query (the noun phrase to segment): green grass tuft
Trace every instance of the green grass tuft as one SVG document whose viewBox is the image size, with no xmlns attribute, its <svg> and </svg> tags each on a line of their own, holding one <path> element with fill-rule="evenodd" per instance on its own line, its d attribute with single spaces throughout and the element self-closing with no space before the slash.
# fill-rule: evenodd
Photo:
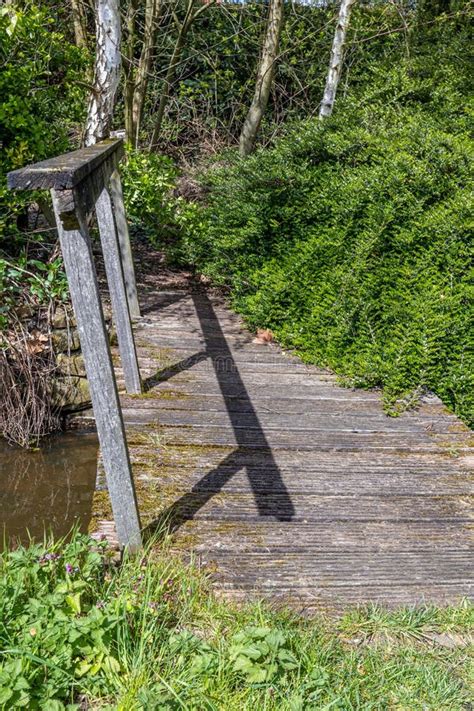
<svg viewBox="0 0 474 711">
<path fill-rule="evenodd" d="M 322 615 L 313 619 L 302 618 L 287 610 L 273 610 L 261 603 L 236 606 L 213 595 L 207 572 L 171 553 L 167 542 L 149 544 L 142 556 L 127 557 L 119 567 L 112 560 L 106 544 L 76 533 L 70 540 L 26 547 L 3 553 L 0 562 L 0 709 L 24 708 L 51 711 L 82 708 L 131 710 L 154 709 L 296 711 L 306 709 L 407 709 L 466 710 L 473 693 L 469 686 L 469 671 L 472 649 L 465 645 L 473 622 L 473 608 L 467 602 L 452 608 L 427 607 L 389 612 L 376 607 L 349 612 L 336 621 Z M 433 641 L 433 632 L 449 631 L 458 642 L 451 649 Z"/>
</svg>

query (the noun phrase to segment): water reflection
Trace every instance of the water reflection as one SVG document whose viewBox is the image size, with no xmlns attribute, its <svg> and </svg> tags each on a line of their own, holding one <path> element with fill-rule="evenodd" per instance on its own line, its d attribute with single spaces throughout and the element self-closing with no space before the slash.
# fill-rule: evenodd
<svg viewBox="0 0 474 711">
<path fill-rule="evenodd" d="M 95 486 L 98 448 L 97 435 L 90 433 L 86 434 L 73 432 L 49 438 L 38 451 L 28 451 L 12 447 L 0 438 L 0 547 L 3 543 L 5 531 L 7 541 L 28 541 L 28 533 L 35 538 L 42 538 L 45 530 L 53 532 L 55 536 L 65 535 L 76 522 L 82 531 L 86 530 L 91 517 L 92 499 Z"/>
</svg>

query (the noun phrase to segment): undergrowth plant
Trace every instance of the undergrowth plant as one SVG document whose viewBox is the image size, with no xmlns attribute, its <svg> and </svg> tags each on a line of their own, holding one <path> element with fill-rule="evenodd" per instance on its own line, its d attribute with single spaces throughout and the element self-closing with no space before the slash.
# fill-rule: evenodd
<svg viewBox="0 0 474 711">
<path fill-rule="evenodd" d="M 89 709 L 223 711 L 298 711 L 330 709 L 353 710 L 394 709 L 460 711 L 467 708 L 472 695 L 469 680 L 470 648 L 461 643 L 453 648 L 438 646 L 428 636 L 434 632 L 448 632 L 466 641 L 473 622 L 472 606 L 468 602 L 449 608 L 424 607 L 390 612 L 374 607 L 347 612 L 341 619 L 321 616 L 308 620 L 286 610 L 275 611 L 260 602 L 238 606 L 216 598 L 210 589 L 208 573 L 193 564 L 186 564 L 169 550 L 168 541 L 151 542 L 142 555 L 126 557 L 119 567 L 114 561 L 106 543 L 75 532 L 70 539 L 31 545 L 4 552 L 0 557 L 0 708 L 53 711 Z"/>
<path fill-rule="evenodd" d="M 0 272 L 0 330 L 8 326 L 10 310 L 23 303 L 43 304 L 67 298 L 66 280 L 52 229 L 42 233 L 33 225 L 29 225 L 28 206 L 37 199 L 48 202 L 44 192 L 36 194 L 8 191 L 6 176 L 7 172 L 64 152 L 72 147 L 71 135 L 83 117 L 84 89 L 80 80 L 87 65 L 87 53 L 69 41 L 62 30 L 59 9 L 46 3 L 5 3 L 0 9 Z"/>
<path fill-rule="evenodd" d="M 472 343 L 472 184 L 473 146 L 469 131 L 470 108 L 466 99 L 470 78 L 466 25 L 441 19 L 435 30 L 423 33 L 411 44 L 411 54 L 395 65 L 376 61 L 351 92 L 339 100 L 335 115 L 328 121 L 306 120 L 289 129 L 286 137 L 244 161 L 231 154 L 201 176 L 206 195 L 202 211 L 203 228 L 184 233 L 182 244 L 188 260 L 216 283 L 230 287 L 233 303 L 252 327 L 270 328 L 284 346 L 295 349 L 305 360 L 330 367 L 347 378 L 350 384 L 364 387 L 383 386 L 387 410 L 395 415 L 429 388 L 470 424 L 474 419 L 474 365 Z"/>
</svg>

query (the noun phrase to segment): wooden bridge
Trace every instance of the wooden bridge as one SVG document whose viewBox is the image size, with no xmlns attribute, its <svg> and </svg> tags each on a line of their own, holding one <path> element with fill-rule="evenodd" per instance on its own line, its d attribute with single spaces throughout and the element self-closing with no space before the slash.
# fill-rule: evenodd
<svg viewBox="0 0 474 711">
<path fill-rule="evenodd" d="M 333 374 L 304 364 L 272 343 L 258 342 L 220 297 L 190 279 L 177 288 L 138 279 L 141 313 L 131 333 L 129 311 L 134 288 L 133 269 L 122 245 L 126 227 L 116 218 L 119 237 L 115 242 L 113 225 L 109 223 L 109 242 L 103 241 L 125 265 L 125 279 L 108 267 L 107 278 L 123 279 L 119 295 L 111 288 L 112 303 L 119 328 L 119 349 L 112 354 L 120 390 L 128 389 L 115 404 L 108 402 L 105 416 L 96 371 L 108 373 L 115 388 L 112 365 L 85 350 L 105 471 L 100 484 L 109 488 L 120 542 L 139 546 L 134 509 L 135 491 L 142 525 L 148 532 L 170 525 L 177 547 L 194 552 L 213 568 L 217 588 L 236 599 L 253 595 L 283 601 L 307 611 L 371 602 L 390 605 L 453 602 L 471 595 L 473 567 L 471 509 L 473 453 L 471 432 L 432 395 L 425 396 L 418 408 L 393 419 L 382 412 L 380 392 L 342 388 Z M 95 512 L 104 527 L 109 512 L 108 495 L 98 493 Z M 90 322 L 77 316 L 84 344 L 101 334 L 92 334 Z M 66 261 L 73 299 L 82 288 Z M 71 238 L 57 209 L 63 251 Z M 137 388 L 134 378 L 135 347 L 144 388 Z M 112 449 L 126 431 L 123 459 Z M 132 524 L 120 522 L 130 511 Z M 79 232 L 84 240 L 84 221 Z"/>
</svg>

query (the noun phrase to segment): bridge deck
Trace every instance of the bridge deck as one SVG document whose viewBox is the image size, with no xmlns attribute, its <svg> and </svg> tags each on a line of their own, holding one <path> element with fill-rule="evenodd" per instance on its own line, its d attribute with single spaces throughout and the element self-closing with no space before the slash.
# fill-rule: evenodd
<svg viewBox="0 0 474 711">
<path fill-rule="evenodd" d="M 391 605 L 454 601 L 470 595 L 473 567 L 470 520 L 472 434 L 433 396 L 426 397 L 418 409 L 391 419 L 382 412 L 380 393 L 340 388 L 333 373 L 303 364 L 273 344 L 259 344 L 218 296 L 183 289 L 148 294 L 136 335 L 140 364 L 149 389 L 144 396 L 121 396 L 143 523 L 152 528 L 170 522 L 178 545 L 196 551 L 204 561 L 215 566 L 216 588 L 237 599 L 253 594 L 287 602 L 309 611 L 372 601 Z"/>
</svg>

